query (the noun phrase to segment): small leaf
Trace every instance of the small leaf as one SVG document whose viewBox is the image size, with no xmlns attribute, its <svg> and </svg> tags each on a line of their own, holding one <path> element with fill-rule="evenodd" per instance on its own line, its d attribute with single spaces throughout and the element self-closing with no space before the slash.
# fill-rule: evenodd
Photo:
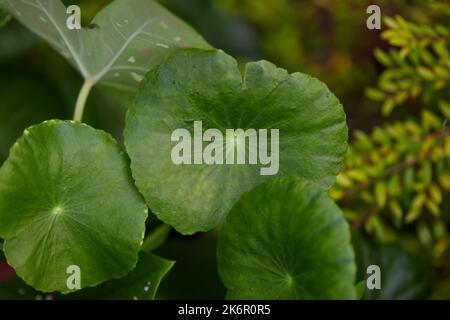
<svg viewBox="0 0 450 320">
<path fill-rule="evenodd" d="M 170 225 L 162 224 L 153 230 L 150 234 L 145 240 L 144 238 L 144 242 L 142 246 L 142 250 L 147 252 L 151 252 L 155 250 L 161 246 L 167 239 L 172 229 Z"/>
<path fill-rule="evenodd" d="M 420 194 L 418 194 L 413 200 L 411 206 L 416 209 L 421 209 L 424 204 L 426 200 L 427 199 L 426 194 L 422 193 Z"/>
<path fill-rule="evenodd" d="M 408 167 L 405 171 L 403 181 L 406 191 L 408 191 L 412 190 L 414 183 L 415 179 L 415 175 L 414 168 L 410 167 Z"/>
<path fill-rule="evenodd" d="M 387 116 L 391 113 L 395 106 L 395 102 L 394 99 L 390 98 L 383 103 L 382 108 L 382 114 L 383 116 Z"/>
<path fill-rule="evenodd" d="M 397 173 L 396 175 L 394 175 L 389 179 L 387 187 L 389 195 L 395 197 L 400 195 L 402 191 L 402 188 L 400 182 L 400 177 Z"/>
<path fill-rule="evenodd" d="M 395 29 L 399 26 L 398 25 L 395 19 L 394 19 L 390 17 L 386 17 L 384 18 L 384 22 L 389 28 L 394 29 Z"/>
<path fill-rule="evenodd" d="M 442 193 L 440 189 L 437 184 L 433 183 L 429 188 L 429 192 L 432 199 L 438 204 L 440 204 L 442 201 Z"/>
<path fill-rule="evenodd" d="M 374 147 L 374 145 L 369 136 L 363 132 L 359 130 L 355 130 L 354 134 L 356 141 L 359 145 L 362 148 L 366 150 L 372 150 Z"/>
<path fill-rule="evenodd" d="M 349 188 L 353 185 L 352 181 L 348 176 L 343 173 L 341 173 L 336 177 L 336 181 L 337 185 L 345 188 Z"/>
<path fill-rule="evenodd" d="M 438 205 L 431 200 L 433 199 L 427 199 L 426 203 L 425 204 L 426 208 L 436 217 L 439 217 L 441 212 L 441 211 Z"/>
<path fill-rule="evenodd" d="M 417 69 L 418 74 L 423 78 L 428 81 L 433 81 L 435 80 L 435 76 L 432 70 L 422 66 L 418 66 Z"/>
<path fill-rule="evenodd" d="M 401 206 L 398 201 L 394 200 L 390 200 L 389 203 L 389 210 L 390 208 L 392 215 L 393 213 L 394 220 L 397 226 L 399 226 L 400 225 L 403 218 L 403 210 Z"/>
<path fill-rule="evenodd" d="M 379 62 L 383 64 L 386 67 L 391 67 L 393 64 L 392 60 L 390 59 L 389 55 L 382 50 L 377 48 L 376 50 L 375 48 L 375 56 Z"/>
<path fill-rule="evenodd" d="M 353 252 L 350 243 L 349 228 L 339 209 L 324 192 L 310 184 L 299 180 L 284 178 L 276 178 L 256 187 L 244 195 L 232 209 L 221 231 L 217 251 L 219 273 L 228 291 L 227 297 L 231 299 L 355 299 L 356 295 L 354 283 L 355 271 Z"/>
<path fill-rule="evenodd" d="M 440 119 L 439 117 L 438 117 L 433 113 L 425 109 L 422 112 L 422 119 L 423 123 L 429 127 L 434 129 L 438 129 L 442 128 L 443 123 Z"/>
<path fill-rule="evenodd" d="M 423 162 L 421 168 L 421 174 L 422 182 L 426 185 L 427 185 L 431 184 L 433 174 L 432 165 L 431 161 L 427 160 Z"/>
<path fill-rule="evenodd" d="M 72 291 L 67 285 L 69 266 L 79 266 L 81 274 L 81 287 L 94 286 L 107 280 L 124 276 L 135 267 L 145 228 L 147 208 L 134 186 L 129 171 L 128 160 L 110 135 L 85 125 L 69 121 L 50 120 L 27 129 L 11 150 L 10 156 L 0 170 L 0 237 L 5 238 L 4 249 L 7 260 L 21 278 L 38 290 L 45 292 L 59 291 L 65 293 Z"/>
<path fill-rule="evenodd" d="M 446 119 L 450 120 L 450 103 L 444 102 L 445 101 L 440 101 L 439 104 L 439 108 L 440 110 L 446 118 Z"/>
<path fill-rule="evenodd" d="M 405 221 L 407 223 L 411 223 L 415 221 L 420 215 L 422 211 L 422 209 L 424 205 L 427 200 L 426 194 L 422 193 L 419 193 L 419 194 L 415 196 L 411 204 L 411 208 L 407 215 L 406 214 Z"/>
<path fill-rule="evenodd" d="M 366 96 L 370 99 L 376 101 L 382 101 L 385 99 L 386 95 L 383 91 L 373 88 L 370 88 L 366 89 Z"/>
<path fill-rule="evenodd" d="M 438 178 L 440 184 L 445 190 L 450 191 L 450 174 L 442 174 L 444 175 L 440 175 Z"/>
<path fill-rule="evenodd" d="M 356 169 L 346 170 L 345 172 L 348 176 L 349 177 L 359 182 L 363 183 L 368 181 L 368 177 L 366 173 L 362 170 Z"/>
<path fill-rule="evenodd" d="M 382 181 L 380 181 L 375 184 L 375 197 L 377 205 L 381 210 L 386 204 L 387 196 L 387 191 L 386 184 Z"/>
</svg>

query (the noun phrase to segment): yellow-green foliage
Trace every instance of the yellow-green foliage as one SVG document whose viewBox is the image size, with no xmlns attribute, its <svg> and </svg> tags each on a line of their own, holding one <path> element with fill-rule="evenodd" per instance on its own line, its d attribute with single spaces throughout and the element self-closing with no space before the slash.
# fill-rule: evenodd
<svg viewBox="0 0 450 320">
<path fill-rule="evenodd" d="M 375 57 L 385 68 L 379 79 L 378 87 L 366 89 L 367 96 L 381 104 L 381 111 L 384 116 L 389 116 L 395 107 L 402 107 L 406 113 L 401 119 L 383 126 L 374 128 L 369 135 L 359 131 L 353 132 L 354 139 L 351 144 L 343 171 L 338 177 L 336 185 L 331 191 L 331 195 L 345 208 L 346 216 L 352 223 L 354 229 L 362 228 L 367 232 L 383 239 L 395 237 L 400 233 L 416 232 L 420 244 L 432 248 L 431 252 L 437 264 L 442 263 L 444 254 L 450 250 L 450 239 L 446 225 L 450 217 L 449 207 L 450 177 L 450 129 L 447 124 L 450 116 L 450 27 L 442 25 L 417 24 L 398 17 L 385 19 L 386 28 L 382 33 L 382 37 L 392 46 L 387 52 L 380 49 L 375 50 Z M 411 117 L 418 112 L 408 109 L 413 105 L 421 109 L 419 117 Z"/>
<path fill-rule="evenodd" d="M 378 88 L 369 88 L 366 92 L 367 96 L 373 100 L 382 102 L 382 114 L 388 116 L 396 106 L 403 105 L 407 100 L 421 98 L 424 105 L 431 106 L 449 101 L 450 65 L 450 28 L 443 25 L 432 26 L 417 24 L 407 21 L 398 15 L 396 19 L 386 17 L 385 22 L 389 28 L 382 33 L 382 37 L 388 41 L 394 48 L 387 52 L 377 49 L 375 55 L 378 61 L 386 67 L 379 80 Z"/>
<path fill-rule="evenodd" d="M 409 120 L 375 128 L 370 136 L 360 131 L 354 132 L 355 139 L 349 149 L 344 170 L 337 178 L 337 182 L 331 193 L 332 197 L 341 202 L 344 207 L 353 208 L 346 210 L 348 219 L 352 221 L 355 228 L 364 223 L 367 231 L 371 232 L 375 230 L 382 236 L 383 230 L 382 218 L 377 213 L 386 212 L 385 216 L 391 225 L 399 229 L 405 224 L 409 224 L 421 219 L 428 221 L 441 220 L 443 198 L 450 189 L 450 128 L 444 127 L 444 120 L 427 110 L 423 110 L 420 122 Z"/>
</svg>

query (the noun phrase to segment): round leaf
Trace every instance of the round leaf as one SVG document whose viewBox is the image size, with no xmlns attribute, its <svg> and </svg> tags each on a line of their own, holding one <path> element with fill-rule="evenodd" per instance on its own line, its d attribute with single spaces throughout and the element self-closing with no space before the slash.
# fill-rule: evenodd
<svg viewBox="0 0 450 320">
<path fill-rule="evenodd" d="M 81 287 L 94 286 L 109 279 L 122 277 L 135 267 L 145 227 L 146 206 L 134 187 L 129 172 L 127 159 L 110 135 L 80 123 L 51 120 L 29 128 L 11 149 L 10 156 L 0 170 L 0 237 L 5 238 L 4 251 L 8 261 L 20 277 L 35 288 L 44 292 L 59 291 L 65 293 L 72 291 L 67 285 L 69 275 L 67 271 L 70 266 L 78 266 L 81 273 Z"/>
<path fill-rule="evenodd" d="M 279 129 L 279 166 L 278 175 L 300 177 L 316 183 L 326 189 L 332 185 L 339 170 L 346 150 L 347 130 L 343 109 L 338 100 L 321 81 L 300 73 L 289 75 L 286 70 L 280 69 L 266 61 L 247 64 L 243 80 L 235 60 L 221 51 L 212 51 L 189 49 L 174 54 L 163 64 L 149 73 L 128 113 L 125 135 L 125 143 L 132 162 L 132 171 L 138 187 L 148 204 L 161 220 L 173 226 L 180 232 L 186 234 L 209 230 L 220 224 L 231 207 L 244 192 L 274 175 L 262 175 L 261 169 L 270 165 L 254 164 L 187 164 L 176 165 L 172 160 L 172 150 L 179 142 L 172 142 L 172 133 L 177 129 L 185 129 L 189 131 L 194 142 L 194 124 L 201 120 L 204 133 L 207 129 L 218 129 L 224 138 L 221 145 L 225 159 L 230 150 L 226 137 L 227 130 L 243 129 L 268 130 L 268 149 L 272 149 L 271 130 Z M 246 158 L 249 158 L 248 139 L 243 138 L 247 143 Z M 210 143 L 203 142 L 204 151 Z"/>
<path fill-rule="evenodd" d="M 243 196 L 230 212 L 222 229 L 218 244 L 218 266 L 221 277 L 228 290 L 228 298 L 235 299 L 354 299 L 356 295 L 354 283 L 356 272 L 353 250 L 351 245 L 349 228 L 341 212 L 326 193 L 309 183 L 289 178 L 278 178 L 258 186 Z"/>
</svg>

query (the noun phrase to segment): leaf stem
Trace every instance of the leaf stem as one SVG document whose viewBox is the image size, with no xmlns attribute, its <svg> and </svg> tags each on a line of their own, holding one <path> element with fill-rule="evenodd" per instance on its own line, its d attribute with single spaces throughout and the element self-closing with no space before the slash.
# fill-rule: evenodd
<svg viewBox="0 0 450 320">
<path fill-rule="evenodd" d="M 83 115 L 87 99 L 90 92 L 95 83 L 94 79 L 88 78 L 84 81 L 84 82 L 79 94 L 78 97 L 76 104 L 74 113 L 73 120 L 78 122 L 82 122 Z"/>
</svg>

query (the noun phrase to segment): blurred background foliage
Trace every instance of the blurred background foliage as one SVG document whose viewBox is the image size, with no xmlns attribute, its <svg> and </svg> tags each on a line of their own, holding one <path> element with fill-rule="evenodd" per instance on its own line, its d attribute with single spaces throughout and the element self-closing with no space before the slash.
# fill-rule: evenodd
<svg viewBox="0 0 450 320">
<path fill-rule="evenodd" d="M 351 141 L 344 168 L 330 194 L 342 208 L 353 230 L 353 239 L 358 267 L 358 280 L 365 280 L 367 265 L 379 264 L 382 272 L 382 290 L 365 291 L 365 299 L 416 299 L 423 298 L 450 299 L 450 131 L 447 124 L 450 114 L 450 4 L 446 1 L 406 0 L 160 0 L 165 6 L 192 25 L 213 45 L 235 56 L 243 65 L 249 60 L 266 59 L 292 72 L 306 72 L 324 81 L 340 99 L 345 108 L 350 129 Z M 16 22 L 0 13 L 0 161 L 5 160 L 9 148 L 27 126 L 45 119 L 70 117 L 82 81 L 80 76 L 55 52 L 44 42 Z M 157 231 L 158 239 L 146 245 L 158 254 L 178 262 L 162 284 L 158 295 L 161 299 L 184 298 L 221 299 L 226 294 L 216 272 L 215 245 L 218 231 L 189 237 L 183 237 L 164 228 L 164 232 Z M 129 96 L 111 89 L 96 87 L 88 101 L 86 122 L 111 133 L 120 141 Z M 16 278 L 0 283 L 0 298 L 53 298 L 35 292 Z M 65 5 L 76 4 L 81 6 L 84 26 L 109 0 L 64 0 Z M 367 30 L 366 25 L 366 8 L 372 4 L 379 4 L 383 18 L 382 30 Z M 160 223 L 151 217 L 148 230 L 162 230 Z"/>
</svg>

